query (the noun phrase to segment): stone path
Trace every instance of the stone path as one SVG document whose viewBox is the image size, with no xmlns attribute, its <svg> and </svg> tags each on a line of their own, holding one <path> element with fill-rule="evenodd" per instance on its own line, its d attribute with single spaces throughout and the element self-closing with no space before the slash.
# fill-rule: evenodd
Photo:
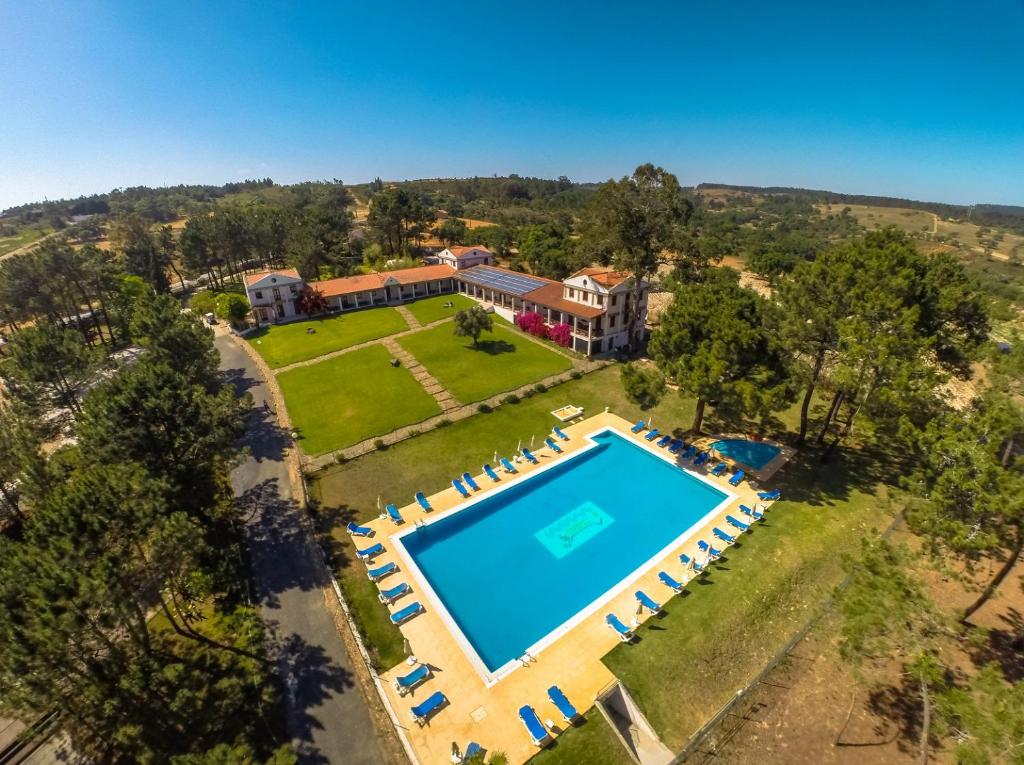
<svg viewBox="0 0 1024 765">
<path fill-rule="evenodd" d="M 447 413 L 459 407 L 460 403 L 415 357 L 396 342 L 393 336 L 384 339 L 383 344 L 393 356 L 399 360 L 426 392 L 432 396 L 441 408 L 443 413 Z"/>
<path fill-rule="evenodd" d="M 420 329 L 424 326 L 419 321 L 405 305 L 396 305 L 395 308 L 398 312 L 405 320 L 410 328 L 415 329 L 413 330 Z"/>
</svg>

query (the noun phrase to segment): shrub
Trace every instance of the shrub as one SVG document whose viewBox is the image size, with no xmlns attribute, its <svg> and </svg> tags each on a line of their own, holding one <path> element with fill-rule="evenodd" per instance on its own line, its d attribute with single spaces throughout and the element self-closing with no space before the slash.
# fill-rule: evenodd
<svg viewBox="0 0 1024 765">
<path fill-rule="evenodd" d="M 340 465 L 344 464 L 348 461 L 343 452 L 339 451 L 335 457 L 334 460 L 336 464 Z"/>
<path fill-rule="evenodd" d="M 386 450 L 387 446 L 383 439 L 379 439 L 374 440 L 374 445 L 375 449 L 380 450 Z"/>
<path fill-rule="evenodd" d="M 440 428 L 448 426 L 452 424 L 451 420 L 447 418 L 443 418 L 438 421 L 437 428 Z"/>
<path fill-rule="evenodd" d="M 513 393 L 507 395 L 501 399 L 502 403 L 507 404 L 517 404 L 521 402 L 519 396 Z"/>
<path fill-rule="evenodd" d="M 624 390 L 628 398 L 639 405 L 643 409 L 649 408 L 657 403 L 665 389 L 665 380 L 662 374 L 656 369 L 643 367 L 634 363 L 622 365 L 620 376 Z"/>
<path fill-rule="evenodd" d="M 522 312 L 515 315 L 515 324 L 522 330 L 532 335 L 542 338 L 547 337 L 548 330 L 543 318 L 539 313 L 533 312 Z"/>
<path fill-rule="evenodd" d="M 543 393 L 547 391 L 547 386 L 542 383 L 537 383 L 533 389 L 538 393 Z"/>
<path fill-rule="evenodd" d="M 492 411 L 492 407 L 486 403 L 480 403 L 477 408 L 478 413 L 489 413 Z"/>
<path fill-rule="evenodd" d="M 532 389 L 526 389 L 522 395 L 523 398 L 531 398 L 534 394 L 535 391 Z"/>
<path fill-rule="evenodd" d="M 547 333 L 548 338 L 557 344 L 562 347 L 569 347 L 571 343 L 571 329 L 568 324 L 563 323 L 552 326 Z"/>
<path fill-rule="evenodd" d="M 583 376 L 581 372 L 577 370 L 573 370 L 570 374 L 570 377 L 575 380 L 579 380 Z"/>
</svg>

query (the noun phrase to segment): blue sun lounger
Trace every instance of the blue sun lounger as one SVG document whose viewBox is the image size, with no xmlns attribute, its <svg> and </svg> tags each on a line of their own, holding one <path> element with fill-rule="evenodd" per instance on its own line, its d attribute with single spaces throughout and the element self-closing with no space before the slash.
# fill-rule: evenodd
<svg viewBox="0 0 1024 765">
<path fill-rule="evenodd" d="M 631 431 L 633 433 L 638 433 L 645 428 L 645 422 L 641 420 L 636 422 L 634 426 L 632 426 Z"/>
<path fill-rule="evenodd" d="M 519 709 L 519 716 L 530 737 L 533 744 L 538 747 L 542 746 L 549 736 L 549 733 L 531 706 L 525 705 Z"/>
<path fill-rule="evenodd" d="M 700 540 L 698 543 L 698 549 L 707 554 L 710 559 L 717 559 L 722 555 L 721 551 L 711 547 L 705 540 Z"/>
<path fill-rule="evenodd" d="M 741 469 L 738 469 L 729 479 L 728 483 L 732 486 L 737 486 L 741 483 L 745 476 L 745 472 Z"/>
<path fill-rule="evenodd" d="M 372 536 L 374 532 L 372 528 L 357 525 L 355 522 L 350 521 L 347 525 L 346 529 L 349 534 L 353 536 L 368 537 Z"/>
<path fill-rule="evenodd" d="M 430 678 L 432 673 L 431 668 L 425 664 L 420 664 L 416 669 L 405 675 L 397 677 L 394 682 L 395 689 L 399 694 L 403 696 L 410 692 L 416 686 Z"/>
<path fill-rule="evenodd" d="M 422 491 L 415 493 L 415 499 L 422 509 L 427 512 L 433 510 Z"/>
<path fill-rule="evenodd" d="M 463 753 L 461 763 L 468 763 L 475 757 L 481 754 L 483 750 L 480 744 L 475 742 L 470 742 L 466 747 Z"/>
<path fill-rule="evenodd" d="M 635 591 L 635 597 L 640 604 L 645 608 L 646 608 L 652 613 L 659 613 L 662 609 L 661 604 L 657 603 L 644 592 L 641 590 Z"/>
<path fill-rule="evenodd" d="M 773 501 L 778 500 L 781 496 L 781 492 L 779 489 L 775 489 L 769 492 L 763 491 L 757 493 L 758 498 L 764 501 Z"/>
<path fill-rule="evenodd" d="M 393 624 L 398 625 L 420 613 L 424 610 L 420 603 L 417 601 L 390 615 L 390 619 Z"/>
<path fill-rule="evenodd" d="M 726 515 L 725 519 L 727 523 L 741 531 L 746 531 L 750 528 L 749 524 L 741 521 L 731 515 Z"/>
<path fill-rule="evenodd" d="M 505 457 L 500 458 L 500 462 L 505 471 L 510 474 L 513 474 L 517 472 L 517 470 L 513 464 Z"/>
<path fill-rule="evenodd" d="M 710 453 L 707 451 L 702 451 L 696 458 L 693 463 L 693 465 L 698 467 L 703 465 L 708 461 L 710 457 Z"/>
<path fill-rule="evenodd" d="M 643 437 L 648 441 L 653 441 L 659 436 L 660 432 L 658 429 L 652 429 Z"/>
<path fill-rule="evenodd" d="M 686 444 L 681 439 L 675 438 L 672 442 L 668 448 L 668 451 L 673 454 L 678 454 Z"/>
<path fill-rule="evenodd" d="M 394 587 L 386 590 L 381 590 L 378 594 L 379 599 L 382 604 L 389 605 L 406 593 L 411 592 L 411 587 L 404 582 Z"/>
<path fill-rule="evenodd" d="M 673 439 L 671 435 L 665 434 L 657 441 L 657 446 L 663 448 L 667 446 Z"/>
<path fill-rule="evenodd" d="M 385 551 L 383 544 L 378 543 L 362 550 L 357 549 L 356 554 L 358 558 L 365 560 L 371 559 Z"/>
<path fill-rule="evenodd" d="M 682 460 L 690 460 L 696 455 L 697 451 L 695 446 L 690 444 L 682 456 Z"/>
<path fill-rule="evenodd" d="M 452 480 L 452 484 L 455 489 L 465 498 L 470 497 L 470 493 L 465 487 L 460 480 L 456 478 Z"/>
<path fill-rule="evenodd" d="M 568 436 L 557 426 L 554 426 L 552 429 L 553 433 L 559 438 L 564 441 L 570 440 Z"/>
<path fill-rule="evenodd" d="M 563 450 L 561 448 L 550 436 L 545 439 L 545 444 L 550 448 L 556 453 L 562 453 Z"/>
<path fill-rule="evenodd" d="M 624 624 L 613 614 L 608 614 L 606 617 L 606 622 L 619 636 L 623 642 L 628 642 L 632 640 L 633 636 L 632 630 Z"/>
<path fill-rule="evenodd" d="M 713 532 L 714 536 L 727 544 L 734 544 L 736 540 L 734 536 L 731 535 L 717 527 L 713 527 Z"/>
<path fill-rule="evenodd" d="M 548 697 L 560 712 L 563 718 L 567 723 L 572 724 L 579 714 L 575 707 L 571 704 L 559 687 L 554 685 L 547 690 Z"/>
<path fill-rule="evenodd" d="M 523 447 L 521 451 L 523 455 L 530 463 L 535 464 L 539 464 L 537 459 L 527 448 Z"/>
<path fill-rule="evenodd" d="M 764 517 L 764 513 L 755 509 L 752 509 L 745 505 L 741 504 L 739 507 L 740 512 L 751 517 L 754 521 L 761 521 Z"/>
<path fill-rule="evenodd" d="M 466 486 L 467 486 L 473 491 L 478 491 L 481 489 L 473 477 L 469 472 L 463 472 L 462 479 Z"/>
<path fill-rule="evenodd" d="M 425 724 L 431 715 L 447 703 L 447 699 L 441 691 L 436 691 L 420 704 L 411 708 L 411 711 L 414 721 L 421 726 Z"/>
<path fill-rule="evenodd" d="M 680 593 L 683 591 L 684 585 L 676 580 L 665 571 L 660 571 L 658 577 L 660 581 L 676 593 Z"/>
<path fill-rule="evenodd" d="M 390 562 L 377 568 L 368 569 L 367 573 L 370 580 L 376 582 L 397 571 L 398 567 L 396 563 Z"/>
<path fill-rule="evenodd" d="M 483 466 L 483 470 L 486 475 L 494 482 L 499 482 L 500 478 L 493 468 L 492 468 L 489 463 Z"/>
<path fill-rule="evenodd" d="M 680 560 L 686 568 L 692 568 L 696 573 L 700 574 L 704 573 L 704 566 L 697 561 L 686 554 L 680 554 Z"/>
<path fill-rule="evenodd" d="M 720 462 L 710 471 L 712 475 L 718 477 L 727 471 L 728 465 L 724 462 Z"/>
<path fill-rule="evenodd" d="M 387 514 L 391 521 L 397 525 L 402 524 L 404 520 L 397 508 L 394 504 L 387 504 L 385 509 Z"/>
</svg>

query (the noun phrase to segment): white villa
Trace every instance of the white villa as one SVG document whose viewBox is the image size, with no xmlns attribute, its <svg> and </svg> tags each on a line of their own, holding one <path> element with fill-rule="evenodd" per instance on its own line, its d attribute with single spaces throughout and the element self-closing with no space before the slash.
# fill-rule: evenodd
<svg viewBox="0 0 1024 765">
<path fill-rule="evenodd" d="M 314 288 L 324 296 L 333 313 L 381 305 L 397 305 L 424 297 L 457 292 L 472 298 L 510 321 L 520 312 L 538 312 L 548 325 L 565 324 L 571 329 L 572 349 L 589 356 L 610 353 L 628 344 L 627 317 L 631 299 L 632 279 L 629 275 L 606 268 L 585 268 L 560 282 L 487 264 L 453 266 L 442 264 L 345 277 L 306 283 L 294 269 L 258 273 L 245 278 L 246 292 L 257 324 L 282 322 L 301 317 L 297 302 L 305 289 Z M 641 295 L 641 315 L 646 318 L 648 287 L 645 283 Z M 483 248 L 457 248 L 479 251 L 493 259 L 493 255 Z"/>
<path fill-rule="evenodd" d="M 434 256 L 438 263 L 460 270 L 479 265 L 494 265 L 494 254 L 484 247 L 477 244 L 477 246 L 454 246 L 446 248 Z"/>
</svg>

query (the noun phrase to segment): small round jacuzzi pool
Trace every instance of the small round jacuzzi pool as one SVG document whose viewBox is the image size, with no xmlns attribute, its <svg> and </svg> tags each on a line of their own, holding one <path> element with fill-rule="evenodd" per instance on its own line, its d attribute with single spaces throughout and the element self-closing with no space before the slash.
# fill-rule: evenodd
<svg viewBox="0 0 1024 765">
<path fill-rule="evenodd" d="M 760 470 L 781 452 L 780 447 L 768 443 L 741 439 L 729 439 L 713 442 L 712 447 L 721 455 L 726 456 L 755 470 Z"/>
</svg>

